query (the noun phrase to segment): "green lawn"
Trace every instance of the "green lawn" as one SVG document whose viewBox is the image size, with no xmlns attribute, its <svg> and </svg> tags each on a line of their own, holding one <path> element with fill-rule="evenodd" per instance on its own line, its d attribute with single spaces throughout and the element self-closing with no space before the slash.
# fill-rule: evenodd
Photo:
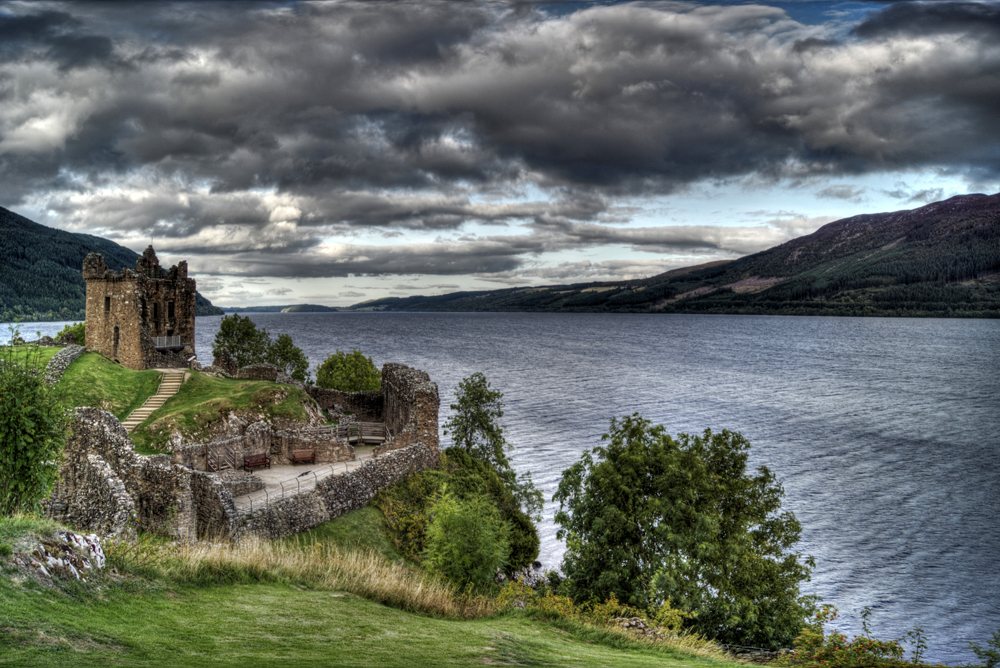
<svg viewBox="0 0 1000 668">
<path fill-rule="evenodd" d="M 269 381 L 253 381 L 218 378 L 192 371 L 191 376 L 176 394 L 134 430 L 131 436 L 137 452 L 144 454 L 160 451 L 167 443 L 172 433 L 178 430 L 188 441 L 211 434 L 213 424 L 222 419 L 221 414 L 245 409 L 264 414 L 271 418 L 308 419 L 303 404 L 314 402 L 305 392 L 293 386 L 276 384 Z"/>
<path fill-rule="evenodd" d="M 122 421 L 158 390 L 161 373 L 155 370 L 137 371 L 122 366 L 97 353 L 89 352 L 81 356 L 69 366 L 56 387 L 57 397 L 69 406 L 87 406 L 109 411 Z"/>
<path fill-rule="evenodd" d="M 638 647 L 616 648 L 553 624 L 512 615 L 477 621 L 454 621 L 406 613 L 341 592 L 306 590 L 287 584 L 157 588 L 138 582 L 68 585 L 65 591 L 18 587 L 0 576 L 0 617 L 4 628 L 0 638 L 0 665 L 25 666 L 339 666 L 481 666 L 485 664 L 516 665 L 608 666 L 621 667 L 723 665 L 679 654 Z"/>
<path fill-rule="evenodd" d="M 8 355 L 17 363 L 24 364 L 26 359 L 30 356 L 31 360 L 36 368 L 44 369 L 51 358 L 64 348 L 53 346 L 17 346 L 12 349 L 6 346 L 0 346 L 0 359 L 7 359 Z"/>
</svg>

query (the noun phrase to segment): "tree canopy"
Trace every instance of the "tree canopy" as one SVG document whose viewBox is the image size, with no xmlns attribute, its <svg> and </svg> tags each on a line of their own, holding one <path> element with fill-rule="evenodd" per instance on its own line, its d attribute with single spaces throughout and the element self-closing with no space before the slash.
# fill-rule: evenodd
<svg viewBox="0 0 1000 668">
<path fill-rule="evenodd" d="M 311 380 L 308 372 L 309 362 L 303 351 L 295 345 L 290 334 L 280 334 L 274 342 L 266 329 L 260 328 L 248 317 L 241 317 L 238 313 L 223 317 L 213 342 L 212 351 L 214 356 L 223 348 L 227 349 L 239 367 L 263 363 L 275 364 L 291 377 L 301 382 L 307 382 Z"/>
<path fill-rule="evenodd" d="M 444 423 L 444 434 L 451 434 L 455 446 L 464 449 L 469 455 L 493 468 L 526 513 L 538 520 L 543 501 L 541 492 L 534 487 L 529 471 L 517 477 L 506 455 L 514 447 L 505 440 L 506 428 L 501 421 L 504 413 L 503 394 L 498 390 L 493 389 L 483 373 L 477 372 L 461 381 L 456 389 L 456 403 L 449 405 L 455 413 Z"/>
<path fill-rule="evenodd" d="M 800 537 L 800 525 L 791 512 L 780 512 L 783 489 L 766 466 L 747 472 L 750 444 L 740 433 L 725 431 L 673 437 L 636 414 L 611 421 L 610 433 L 603 436 L 604 445 L 595 447 L 564 472 L 554 499 L 561 505 L 555 519 L 568 546 L 562 566 L 567 592 L 578 600 L 604 599 L 613 595 L 634 606 L 647 607 L 668 600 L 673 607 L 694 614 L 686 623 L 697 632 L 727 643 L 775 647 L 790 644 L 814 609 L 814 598 L 800 594 L 799 584 L 809 580 L 812 560 L 790 550 Z"/>
</svg>

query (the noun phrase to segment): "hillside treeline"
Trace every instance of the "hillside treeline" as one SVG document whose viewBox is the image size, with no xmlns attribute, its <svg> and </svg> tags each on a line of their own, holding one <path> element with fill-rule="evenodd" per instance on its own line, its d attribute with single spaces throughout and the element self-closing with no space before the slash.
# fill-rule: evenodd
<svg viewBox="0 0 1000 668">
<path fill-rule="evenodd" d="M 82 262 L 89 252 L 102 253 L 108 266 L 119 270 L 124 267 L 134 268 L 139 256 L 134 252 L 113 242 L 91 235 L 71 233 L 43 226 L 0 207 L 0 322 L 82 320 L 85 316 L 86 287 L 81 275 Z M 196 294 L 196 315 L 213 315 L 222 313 L 201 295 Z"/>
</svg>

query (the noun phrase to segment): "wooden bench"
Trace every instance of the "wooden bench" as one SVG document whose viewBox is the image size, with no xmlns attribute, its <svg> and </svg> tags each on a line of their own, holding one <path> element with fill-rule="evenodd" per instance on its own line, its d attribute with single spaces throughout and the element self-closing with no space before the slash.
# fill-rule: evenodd
<svg viewBox="0 0 1000 668">
<path fill-rule="evenodd" d="M 291 455 L 291 460 L 293 465 L 301 462 L 305 462 L 315 464 L 316 462 L 316 453 L 314 449 L 303 449 L 301 450 L 292 450 Z"/>
<path fill-rule="evenodd" d="M 258 453 L 260 454 L 244 455 L 244 460 L 243 469 L 252 473 L 253 468 L 266 466 L 269 470 L 271 466 L 271 458 L 265 453 Z"/>
</svg>

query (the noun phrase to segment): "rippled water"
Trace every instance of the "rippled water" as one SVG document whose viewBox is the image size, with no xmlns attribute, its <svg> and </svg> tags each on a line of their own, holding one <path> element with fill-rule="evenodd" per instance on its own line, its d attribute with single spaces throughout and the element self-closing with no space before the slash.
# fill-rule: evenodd
<svg viewBox="0 0 1000 668">
<path fill-rule="evenodd" d="M 396 360 L 427 371 L 441 389 L 443 422 L 457 381 L 480 370 L 505 394 L 510 439 L 517 447 L 512 460 L 519 470 L 528 469 L 550 499 L 562 471 L 598 442 L 611 417 L 637 412 L 674 432 L 729 428 L 741 432 L 753 442 L 752 465 L 768 465 L 785 485 L 785 507 L 795 513 L 803 525 L 802 551 L 816 557 L 817 567 L 807 590 L 838 606 L 844 614 L 840 629 L 860 633 L 856 612 L 865 605 L 873 607 L 873 627 L 879 637 L 898 637 L 919 623 L 929 639 L 928 659 L 953 664 L 973 660 L 967 642 L 983 644 L 1000 624 L 1000 321 L 976 320 L 576 314 L 255 314 L 250 317 L 273 334 L 289 332 L 315 365 L 336 348 L 360 348 L 378 364 Z M 540 530 L 545 567 L 558 566 L 563 547 L 555 538 L 551 502 Z M 198 357 L 207 363 L 219 316 L 197 319 Z"/>
</svg>

